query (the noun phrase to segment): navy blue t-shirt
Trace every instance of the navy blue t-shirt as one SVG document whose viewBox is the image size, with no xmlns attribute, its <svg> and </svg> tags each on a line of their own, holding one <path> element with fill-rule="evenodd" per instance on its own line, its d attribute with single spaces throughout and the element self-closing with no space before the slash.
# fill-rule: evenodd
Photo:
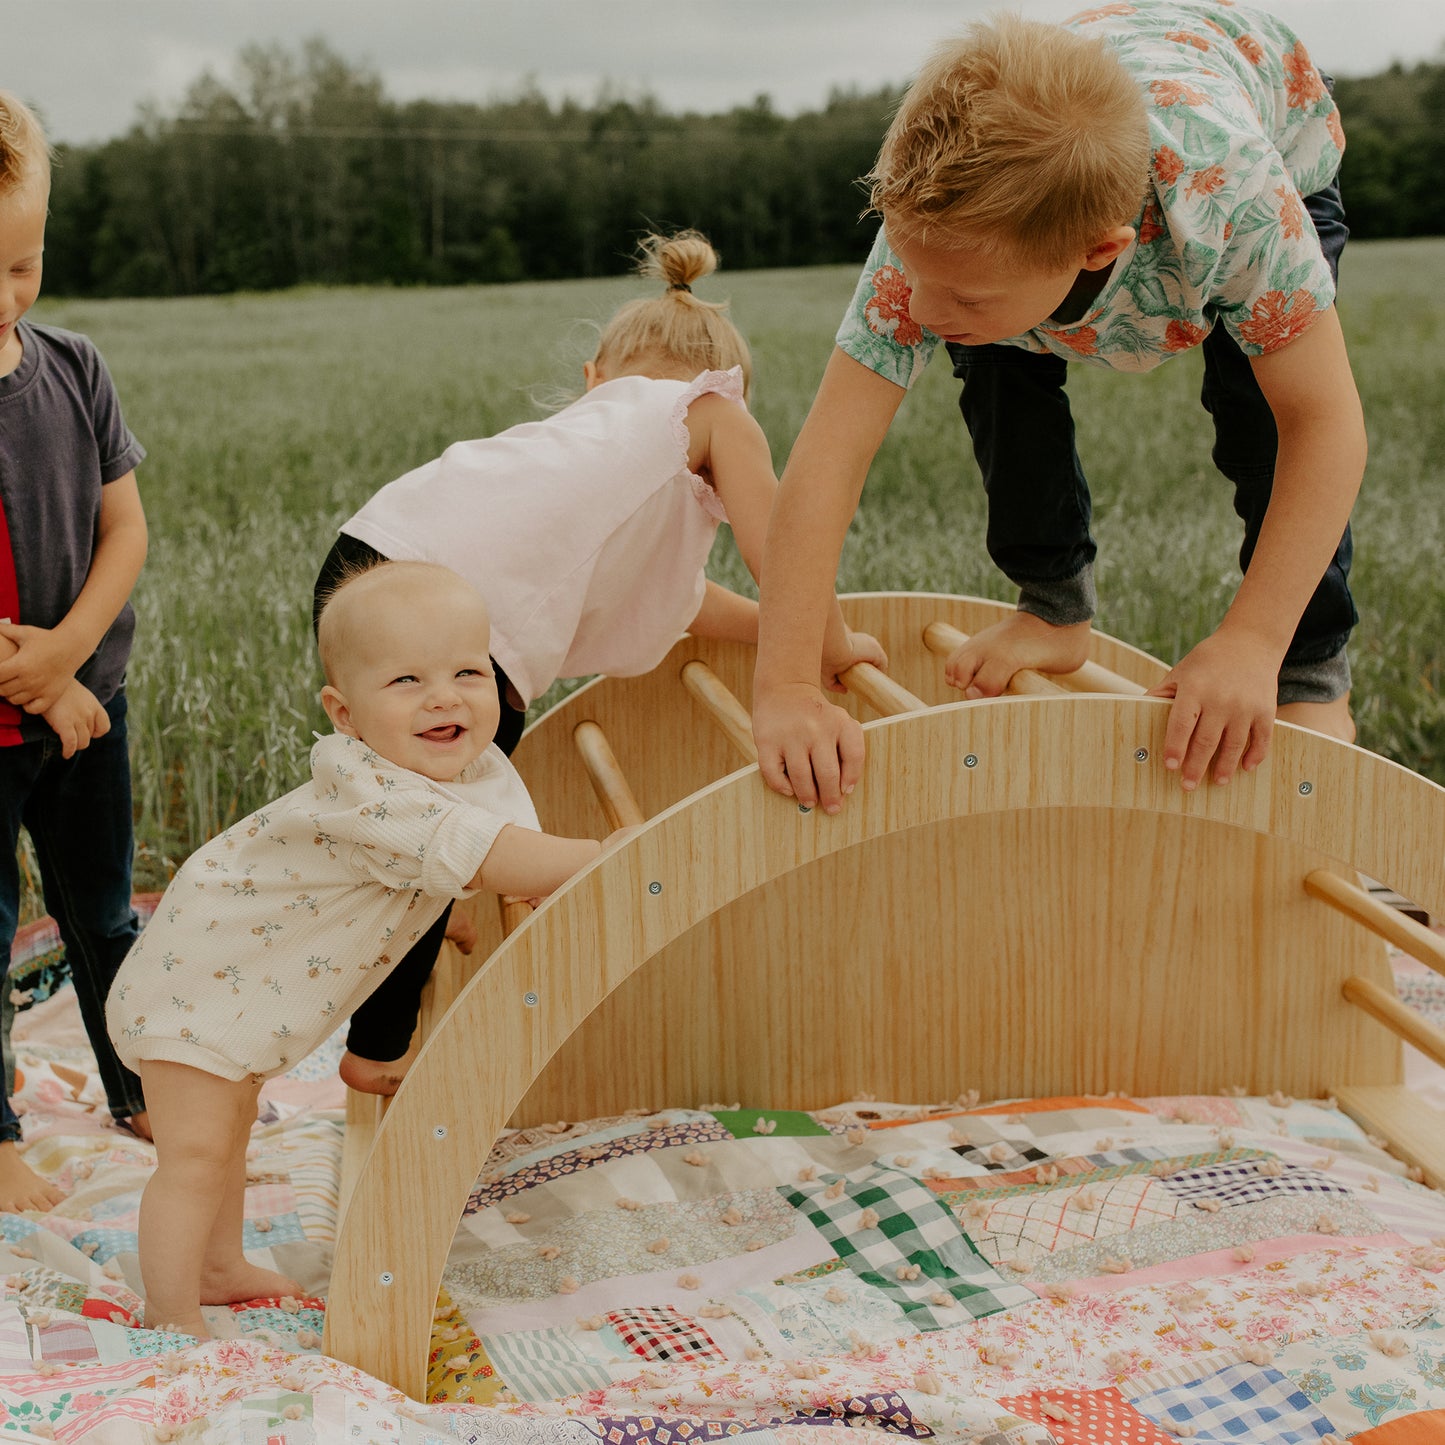
<svg viewBox="0 0 1445 1445">
<path fill-rule="evenodd" d="M 125 424 L 109 372 L 94 345 L 81 334 L 21 320 L 17 328 L 24 354 L 16 370 L 0 379 L 0 618 L 51 629 L 67 615 L 86 581 L 97 540 L 103 487 L 129 473 L 146 454 Z M 134 629 L 134 614 L 128 602 L 76 676 L 104 705 L 122 684 Z M 43 738 L 51 733 L 45 721 L 0 700 L 0 746 Z"/>
</svg>

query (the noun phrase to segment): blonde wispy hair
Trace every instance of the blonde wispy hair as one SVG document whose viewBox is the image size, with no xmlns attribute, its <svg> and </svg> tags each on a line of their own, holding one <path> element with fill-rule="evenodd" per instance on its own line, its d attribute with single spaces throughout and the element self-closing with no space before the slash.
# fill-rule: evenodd
<svg viewBox="0 0 1445 1445">
<path fill-rule="evenodd" d="M 746 396 L 751 376 L 751 359 L 748 345 L 727 314 L 727 303 L 703 301 L 691 292 L 692 284 L 718 269 L 719 256 L 705 236 L 693 229 L 669 235 L 649 234 L 639 242 L 636 274 L 665 283 L 662 295 L 633 301 L 620 308 L 601 330 L 594 361 L 605 369 L 622 369 L 642 360 L 660 361 L 681 379 L 690 380 L 702 371 L 741 368 Z"/>
<path fill-rule="evenodd" d="M 50 172 L 50 147 L 38 119 L 26 104 L 12 93 L 0 89 L 0 197 L 4 197 L 35 183 L 48 180 Z"/>
<path fill-rule="evenodd" d="M 1071 264 L 1115 227 L 1135 221 L 1149 182 L 1150 147 L 1143 90 L 1107 44 L 1061 26 L 1004 15 L 974 24 L 959 38 L 937 46 L 901 102 L 868 177 L 871 208 L 882 215 L 892 234 L 913 236 L 930 244 L 974 246 L 1050 270 Z"/>
</svg>

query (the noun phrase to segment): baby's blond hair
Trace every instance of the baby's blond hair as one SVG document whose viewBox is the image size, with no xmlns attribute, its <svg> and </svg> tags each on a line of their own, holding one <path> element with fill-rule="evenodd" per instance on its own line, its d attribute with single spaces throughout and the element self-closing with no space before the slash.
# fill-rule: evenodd
<svg viewBox="0 0 1445 1445">
<path fill-rule="evenodd" d="M 670 235 L 648 234 L 639 244 L 638 275 L 666 282 L 663 295 L 624 304 L 601 331 L 594 360 L 605 369 L 620 370 L 649 357 L 662 361 L 679 378 L 689 380 L 703 370 L 742 369 L 745 395 L 750 381 L 751 361 L 747 344 L 727 314 L 727 304 L 703 301 L 691 293 L 691 284 L 716 270 L 720 259 L 708 240 L 697 231 L 687 230 Z"/>
<path fill-rule="evenodd" d="M 9 91 L 0 90 L 0 198 L 39 181 L 48 180 L 50 169 L 50 148 L 38 119 L 25 103 Z"/>
<path fill-rule="evenodd" d="M 937 46 L 903 99 L 868 178 L 871 204 L 896 236 L 907 234 L 934 245 L 967 244 L 1048 269 L 1070 265 L 1115 227 L 1134 222 L 1148 185 L 1150 152 L 1143 92 L 1110 47 L 1064 27 L 1005 15 L 972 25 L 962 38 Z"/>
</svg>

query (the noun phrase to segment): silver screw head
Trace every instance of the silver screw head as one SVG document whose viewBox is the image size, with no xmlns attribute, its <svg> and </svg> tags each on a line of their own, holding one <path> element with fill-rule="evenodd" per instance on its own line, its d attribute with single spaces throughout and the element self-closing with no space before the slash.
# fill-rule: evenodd
<svg viewBox="0 0 1445 1445">
<path fill-rule="evenodd" d="M 965 767 L 971 769 L 976 767 L 978 763 L 978 757 L 971 753 L 966 755 L 963 761 Z"/>
<path fill-rule="evenodd" d="M 378 1277 L 381 1285 L 386 1286 L 393 1285 L 394 1277 L 391 1271 L 382 1271 Z"/>
<path fill-rule="evenodd" d="M 535 1007 L 539 1001 L 538 995 L 534 991 L 529 991 L 524 994 L 524 1004 L 528 1007 Z"/>
<path fill-rule="evenodd" d="M 811 806 L 799 803 L 798 806 L 798 811 L 802 814 L 809 814 L 812 810 Z"/>
<path fill-rule="evenodd" d="M 448 1132 L 446 1126 L 438 1125 L 433 1128 L 433 1134 L 436 1139 L 440 1140 L 446 1137 Z"/>
<path fill-rule="evenodd" d="M 1134 755 L 1136 762 L 1142 763 L 1148 760 L 1149 756 L 1149 752 L 1147 748 L 1141 747 L 1136 749 Z"/>
<path fill-rule="evenodd" d="M 1313 791 L 1313 786 L 1312 782 L 1305 780 L 1298 785 L 1298 791 L 1301 796 L 1309 796 Z"/>
<path fill-rule="evenodd" d="M 649 893 L 653 895 L 659 895 L 662 891 L 662 884 L 658 881 L 653 881 L 648 884 Z"/>
</svg>

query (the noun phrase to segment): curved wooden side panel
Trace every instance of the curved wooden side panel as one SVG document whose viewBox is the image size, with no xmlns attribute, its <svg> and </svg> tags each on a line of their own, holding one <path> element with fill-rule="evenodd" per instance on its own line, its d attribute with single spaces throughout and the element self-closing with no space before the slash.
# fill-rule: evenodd
<svg viewBox="0 0 1445 1445">
<path fill-rule="evenodd" d="M 1280 727 L 1269 763 L 1228 786 L 1186 795 L 1158 763 L 1169 705 L 1155 699 L 1058 696 L 956 704 L 876 723 L 868 731 L 871 760 L 865 779 L 839 817 L 806 812 L 767 791 L 751 768 L 722 779 L 659 815 L 625 846 L 574 879 L 490 956 L 432 1033 L 387 1114 L 341 1224 L 328 1311 L 326 1350 L 421 1397 L 431 1316 L 454 1227 L 492 1142 L 564 1043 L 616 988 L 683 936 L 748 896 L 765 911 L 790 875 L 863 848 L 883 862 L 922 835 L 994 822 L 958 844 L 959 856 L 998 846 L 1020 813 L 1126 815 L 1154 828 L 1178 852 L 1177 876 L 1196 866 L 1187 839 L 1232 833 L 1261 852 L 1257 864 L 1214 879 L 1214 898 L 1252 878 L 1286 880 L 1292 849 L 1387 879 L 1434 912 L 1445 912 L 1445 790 L 1380 758 L 1295 728 Z M 1196 1056 L 1207 1060 L 1242 1032 L 1273 1030 L 1282 1064 L 1305 1046 L 1356 1064 L 1361 1085 L 1393 1082 L 1399 1058 L 1363 1046 L 1345 1007 L 1321 1006 L 1294 1031 L 1286 1020 L 1313 983 L 1306 968 L 1240 994 L 1240 977 L 1198 968 L 1190 982 Z M 1102 1068 L 1097 1037 L 1042 990 L 1013 987 L 1007 958 L 990 964 L 976 1014 L 1023 1043 L 1036 1035 L 1069 1052 L 1071 1076 L 1092 1080 Z M 1141 1041 L 1135 1068 L 1108 1086 L 1129 1089 L 1174 1042 L 1159 1035 L 1160 973 L 1174 967 L 1171 959 L 1146 949 L 1137 986 L 1113 988 L 1113 1030 Z M 772 943 L 779 999 L 827 986 L 846 999 L 848 955 L 809 947 L 811 914 L 789 916 L 790 901 Z M 830 878 L 821 906 L 873 907 L 905 935 L 930 914 L 931 899 L 907 882 L 908 860 L 885 898 L 870 888 L 844 900 Z M 1097 871 L 1042 878 L 1038 910 L 1056 910 L 1055 946 L 1071 948 L 1068 920 L 1108 905 L 1095 896 Z M 1141 889 L 1111 865 L 1101 875 L 1129 896 L 1103 937 L 1128 937 L 1174 907 L 1166 876 Z M 786 1032 L 790 1072 L 805 1077 L 810 1056 L 824 1030 Z M 655 1058 L 700 1046 L 685 1025 L 656 1041 Z M 713 1028 L 723 1055 L 747 1049 L 746 1037 Z M 1185 929 L 1212 927 L 1208 889 Z M 1148 841 L 1119 855 L 1120 864 L 1156 853 Z M 1090 847 L 1125 838 L 1112 821 Z M 954 954 L 944 954 L 932 967 L 957 971 Z M 1079 855 L 1081 834 L 1056 856 Z M 917 1014 L 929 1007 L 925 990 L 911 1004 Z M 1036 837 L 1014 857 L 1022 870 Z M 1270 897 L 1249 905 L 1264 912 L 1279 901 Z"/>
</svg>

